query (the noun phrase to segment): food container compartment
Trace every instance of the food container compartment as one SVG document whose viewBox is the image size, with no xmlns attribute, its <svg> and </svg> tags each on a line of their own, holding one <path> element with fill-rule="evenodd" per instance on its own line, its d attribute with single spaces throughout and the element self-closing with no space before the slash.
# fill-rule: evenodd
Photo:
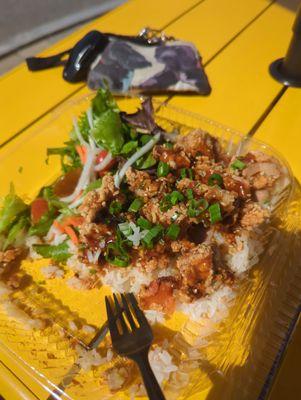
<svg viewBox="0 0 301 400">
<path fill-rule="evenodd" d="M 244 140 L 243 135 L 229 128 L 200 116 L 154 101 L 157 123 L 170 132 L 186 133 L 192 128 L 200 128 L 221 139 L 222 144 L 232 154 L 254 150 L 261 150 L 278 158 L 286 175 L 286 187 L 277 198 L 270 225 L 264 238 L 265 249 L 259 261 L 236 288 L 237 296 L 232 300 L 228 315 L 224 313 L 213 321 L 196 323 L 177 314 L 159 328 L 155 328 L 157 337 L 167 339 L 179 332 L 172 347 L 173 358 L 186 362 L 183 372 L 183 385 L 177 380 L 165 387 L 167 399 L 195 399 L 206 393 L 210 399 L 257 399 L 260 393 L 301 299 L 301 245 L 299 228 L 300 222 L 300 187 L 293 177 L 286 161 L 270 147 L 254 139 Z M 77 345 L 84 349 L 94 334 L 81 329 L 86 325 L 91 325 L 97 330 L 105 320 L 106 316 L 103 298 L 109 292 L 107 288 L 78 291 L 67 287 L 65 279 L 44 282 L 39 269 L 46 261 L 40 259 L 34 263 L 24 262 L 17 271 L 23 283 L 19 289 L 8 292 L 4 286 L 10 274 L 2 274 L 0 292 L 0 350 L 9 368 L 15 371 L 38 398 L 45 399 L 58 385 L 77 359 Z M 49 116 L 34 130 L 29 129 L 2 149 L 0 153 L 0 196 L 5 196 L 12 181 L 18 194 L 29 200 L 34 198 L 41 187 L 53 181 L 60 173 L 59 159 L 53 157 L 45 163 L 47 147 L 59 147 L 67 138 L 72 125 L 72 118 L 88 108 L 91 94 L 65 103 Z M 101 372 L 110 366 L 106 364 L 88 371 L 80 370 L 61 397 L 68 399 L 129 399 L 129 392 L 110 394 Z M 140 103 L 134 98 L 119 101 L 121 109 L 132 110 Z"/>
</svg>

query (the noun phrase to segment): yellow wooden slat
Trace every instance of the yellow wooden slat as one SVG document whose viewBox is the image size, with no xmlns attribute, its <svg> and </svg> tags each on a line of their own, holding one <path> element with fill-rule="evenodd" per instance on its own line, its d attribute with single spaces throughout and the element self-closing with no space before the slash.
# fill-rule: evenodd
<svg viewBox="0 0 301 400">
<path fill-rule="evenodd" d="M 181 39 L 191 41 L 197 46 L 205 64 L 212 56 L 213 56 L 230 40 L 256 17 L 268 7 L 271 3 L 264 0 L 255 0 L 238 2 L 237 0 L 207 0 L 166 29 L 166 33 L 170 34 Z"/>
<path fill-rule="evenodd" d="M 23 129 L 33 121 L 79 88 L 82 84 L 73 85 L 66 82 L 62 79 L 62 69 L 58 68 L 34 73 L 28 71 L 25 64 L 21 65 L 2 77 L 0 81 L 0 144 L 4 142 L 17 132 Z M 124 34 L 137 34 L 143 26 L 149 26 L 160 29 L 194 5 L 198 4 L 201 0 L 154 0 L 150 1 L 136 0 L 127 3 L 80 29 L 40 54 L 53 54 L 72 47 L 84 34 L 93 29 Z"/>
<path fill-rule="evenodd" d="M 268 69 L 270 62 L 285 53 L 291 34 L 291 28 L 294 18 L 294 13 L 282 7 L 275 3 L 267 10 L 210 63 L 206 69 L 213 90 L 209 97 L 190 97 L 178 96 L 171 100 L 171 104 L 193 111 L 242 131 L 247 132 L 261 115 L 282 86 L 269 76 Z M 198 36 L 197 40 L 201 49 L 202 43 L 206 41 L 206 37 Z M 243 8 L 246 2 L 234 2 L 237 6 L 237 14 L 239 9 L 238 3 Z M 224 20 L 231 25 L 228 14 Z M 190 21 L 189 25 L 195 24 L 197 21 Z M 190 15 L 183 18 L 188 22 Z M 213 15 L 208 24 L 215 18 Z"/>
<path fill-rule="evenodd" d="M 265 0 L 253 0 L 249 3 L 249 7 L 241 6 L 236 7 L 236 13 L 233 13 L 234 4 L 237 0 L 219 0 L 218 9 L 216 6 L 216 0 L 207 0 L 202 2 L 185 16 L 172 24 L 168 29 L 168 33 L 184 39 L 194 41 L 198 46 L 205 62 L 214 55 L 246 25 L 268 6 Z M 17 128 L 22 129 L 24 123 L 39 116 L 46 107 L 62 100 L 66 95 L 71 94 L 75 86 L 65 83 L 60 76 L 61 71 L 53 70 L 40 72 L 35 75 L 29 73 L 23 68 L 17 69 L 17 77 L 10 79 L 12 86 L 17 86 L 20 79 L 25 78 L 23 82 L 33 85 L 34 94 L 30 93 L 31 101 L 30 107 L 24 107 L 23 112 L 19 112 L 17 116 L 13 116 L 15 108 L 12 103 L 13 99 L 9 102 L 6 101 L 3 106 L 6 111 L 0 123 L 0 129 L 3 124 L 0 143 L 12 136 L 17 130 Z M 59 43 L 56 47 L 56 51 L 61 51 L 68 46 Z M 23 103 L 28 97 L 26 90 L 24 94 L 20 95 L 19 102 L 23 99 Z M 100 20 L 95 23 L 104 26 L 109 22 Z M 46 99 L 40 100 L 41 92 L 47 93 Z M 8 91 L 1 83 L 0 80 L 0 90 Z M 229 22 L 231 23 L 223 24 L 226 15 Z M 38 89 L 42 86 L 37 86 L 40 80 L 44 90 Z M 200 36 L 196 35 L 195 29 L 200 30 Z M 182 19 L 187 22 L 181 24 Z M 163 2 L 165 6 L 169 2 Z M 78 38 L 82 35 L 78 33 Z M 190 4 L 185 3 L 187 7 Z"/>
<path fill-rule="evenodd" d="M 301 97 L 301 93 L 300 89 L 289 88 L 285 93 L 261 126 L 256 133 L 256 137 L 257 137 L 272 145 L 280 151 L 289 162 L 293 170 L 294 175 L 301 181 L 300 141 L 301 125 L 301 115 L 300 111 Z"/>
</svg>

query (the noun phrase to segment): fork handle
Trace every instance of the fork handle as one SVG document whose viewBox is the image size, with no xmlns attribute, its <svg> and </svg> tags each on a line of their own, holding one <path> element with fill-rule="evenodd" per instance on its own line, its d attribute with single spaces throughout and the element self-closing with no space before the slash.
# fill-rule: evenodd
<svg viewBox="0 0 301 400">
<path fill-rule="evenodd" d="M 148 350 L 141 353 L 135 355 L 133 359 L 137 364 L 140 370 L 147 393 L 150 400 L 165 400 L 165 397 L 157 380 L 150 365 L 148 357 Z"/>
</svg>

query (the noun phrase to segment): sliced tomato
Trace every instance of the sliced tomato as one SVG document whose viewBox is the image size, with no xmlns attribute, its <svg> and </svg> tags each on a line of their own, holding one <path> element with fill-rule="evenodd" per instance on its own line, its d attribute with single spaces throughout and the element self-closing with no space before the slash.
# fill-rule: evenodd
<svg viewBox="0 0 301 400">
<path fill-rule="evenodd" d="M 48 203 L 45 199 L 41 198 L 36 198 L 31 204 L 31 219 L 34 224 L 38 223 L 42 216 L 48 212 L 49 210 Z"/>
<path fill-rule="evenodd" d="M 105 158 L 107 156 L 108 152 L 105 150 L 103 150 L 99 152 L 96 158 L 96 165 L 100 164 Z M 97 173 L 101 176 L 102 176 L 105 171 L 107 171 L 114 165 L 115 161 L 113 158 L 112 161 L 102 170 Z"/>
</svg>

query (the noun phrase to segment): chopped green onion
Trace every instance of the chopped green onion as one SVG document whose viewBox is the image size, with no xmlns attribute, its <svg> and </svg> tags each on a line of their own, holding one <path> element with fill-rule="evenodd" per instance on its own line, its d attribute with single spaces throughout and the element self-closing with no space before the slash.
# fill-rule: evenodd
<svg viewBox="0 0 301 400">
<path fill-rule="evenodd" d="M 200 213 L 200 211 L 190 206 L 189 207 L 187 213 L 190 218 L 192 218 L 197 217 Z"/>
<path fill-rule="evenodd" d="M 118 201 L 114 201 L 110 203 L 109 210 L 110 214 L 115 215 L 120 213 L 122 209 L 122 204 Z"/>
<path fill-rule="evenodd" d="M 184 196 L 179 192 L 177 191 L 173 191 L 172 193 L 167 195 L 161 200 L 160 205 L 160 210 L 162 211 L 166 211 L 172 207 L 172 206 L 177 204 L 179 202 L 184 200 Z"/>
<path fill-rule="evenodd" d="M 197 201 L 199 209 L 200 209 L 201 206 L 201 210 L 199 211 L 203 212 L 207 209 L 209 205 L 206 199 L 202 198 Z"/>
<path fill-rule="evenodd" d="M 180 171 L 180 175 L 181 179 L 182 179 L 186 178 L 187 174 L 186 176 L 186 168 L 182 168 Z"/>
<path fill-rule="evenodd" d="M 159 177 L 163 177 L 167 176 L 170 171 L 170 168 L 168 164 L 164 162 L 160 161 L 157 168 L 157 176 Z"/>
<path fill-rule="evenodd" d="M 179 225 L 172 223 L 168 228 L 166 232 L 166 234 L 170 239 L 175 240 L 176 240 L 180 232 L 180 228 Z"/>
<path fill-rule="evenodd" d="M 222 186 L 223 182 L 223 179 L 221 175 L 216 173 L 215 173 L 211 175 L 208 180 L 208 185 L 211 186 L 217 185 L 218 186 Z"/>
<path fill-rule="evenodd" d="M 231 164 L 231 168 L 234 169 L 241 170 L 245 168 L 246 166 L 246 164 L 240 160 L 238 159 L 237 159 Z"/>
<path fill-rule="evenodd" d="M 188 190 L 187 188 L 186 195 L 189 200 L 192 200 L 194 198 L 193 191 L 193 190 L 189 188 Z"/>
<path fill-rule="evenodd" d="M 210 204 L 208 211 L 209 209 L 210 221 L 213 224 L 217 222 L 222 220 L 221 210 L 220 207 L 219 203 L 215 203 L 211 205 Z"/>
<path fill-rule="evenodd" d="M 131 204 L 128 210 L 130 212 L 138 212 L 138 210 L 142 207 L 143 203 L 142 199 L 136 198 Z"/>
<path fill-rule="evenodd" d="M 182 168 L 180 171 L 180 175 L 181 179 L 183 179 L 187 177 L 192 180 L 193 180 L 193 172 L 191 168 Z"/>
<path fill-rule="evenodd" d="M 170 194 L 166 195 L 160 202 L 160 210 L 164 212 L 165 211 L 169 210 L 172 207 L 170 198 Z"/>
<path fill-rule="evenodd" d="M 126 222 L 118 224 L 118 227 L 119 229 L 125 237 L 127 237 L 132 234 L 132 230 L 128 222 Z"/>
<path fill-rule="evenodd" d="M 191 168 L 188 168 L 187 171 L 188 171 L 188 175 L 189 179 L 193 180 L 193 172 Z"/>
<path fill-rule="evenodd" d="M 163 231 L 164 230 L 162 226 L 161 225 L 157 225 L 155 226 L 149 230 L 145 237 L 143 238 L 143 242 L 147 244 L 148 245 L 150 245 L 154 239 L 158 238 Z"/>
<path fill-rule="evenodd" d="M 168 149 L 172 149 L 173 147 L 173 143 L 167 142 L 165 142 L 164 145 L 164 147 Z"/>
<path fill-rule="evenodd" d="M 195 217 L 199 216 L 202 213 L 208 208 L 208 202 L 204 199 L 203 198 L 199 200 L 195 200 L 193 199 L 189 201 L 188 214 L 188 216 L 192 218 Z"/>
<path fill-rule="evenodd" d="M 137 224 L 140 228 L 145 229 L 150 229 L 152 228 L 152 224 L 146 219 L 142 217 L 139 217 L 136 222 L 137 222 Z"/>
<path fill-rule="evenodd" d="M 119 267 L 127 267 L 129 263 L 130 259 L 129 255 L 128 254 L 124 249 L 121 244 L 114 242 L 113 243 L 109 243 L 106 249 L 106 256 L 105 254 L 106 261 L 113 265 L 115 265 Z"/>
<path fill-rule="evenodd" d="M 173 191 L 170 195 L 170 201 L 172 205 L 176 205 L 179 202 L 184 200 L 184 196 L 181 193 L 177 191 Z"/>
</svg>

